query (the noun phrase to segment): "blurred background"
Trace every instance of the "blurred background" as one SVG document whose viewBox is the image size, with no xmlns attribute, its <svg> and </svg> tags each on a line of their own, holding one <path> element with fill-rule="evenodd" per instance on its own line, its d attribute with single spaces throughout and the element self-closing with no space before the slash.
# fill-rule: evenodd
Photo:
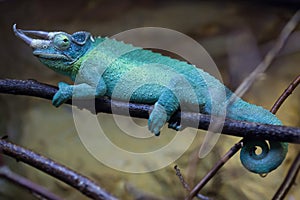
<svg viewBox="0 0 300 200">
<path fill-rule="evenodd" d="M 43 66 L 33 55 L 30 48 L 14 36 L 11 26 L 15 23 L 22 29 L 72 32 L 83 30 L 90 31 L 93 35 L 110 36 L 129 29 L 148 26 L 170 28 L 186 34 L 199 42 L 213 58 L 222 74 L 223 82 L 234 91 L 242 81 L 257 65 L 272 46 L 284 26 L 296 11 L 300 4 L 296 1 L 200 1 L 116 0 L 112 1 L 104 0 L 42 1 L 34 0 L 23 1 L 13 0 L 0 0 L 0 78 L 23 79 L 35 79 L 41 82 L 55 85 L 60 81 L 71 81 Z M 56 110 L 49 101 L 30 97 L 7 95 L 0 95 L 0 136 L 8 134 L 10 140 L 55 160 L 93 179 L 109 192 L 121 199 L 183 199 L 186 194 L 173 168 L 176 163 L 192 188 L 239 138 L 221 136 L 217 144 L 209 155 L 203 159 L 198 159 L 197 155 L 204 135 L 200 131 L 190 148 L 176 162 L 165 168 L 151 173 L 139 174 L 124 173 L 106 167 L 89 154 L 82 144 L 75 129 L 70 106 L 64 105 Z M 208 185 L 202 190 L 202 194 L 215 199 L 270 199 L 276 191 L 299 149 L 299 145 L 290 145 L 289 153 L 284 163 L 275 171 L 263 178 L 244 169 L 240 163 L 238 154 L 227 163 Z M 248 101 L 269 109 L 288 85 L 300 72 L 300 32 L 298 27 L 288 40 L 287 44 L 267 71 L 255 83 L 244 97 Z M 45 187 L 66 199 L 87 199 L 82 194 L 41 172 L 15 160 L 5 157 L 5 163 L 14 171 Z M 298 88 L 279 110 L 278 115 L 285 125 L 300 127 L 300 89 Z M 36 199 L 31 194 L 5 181 L 0 179 L 0 199 Z M 108 129 L 114 126 L 111 115 L 98 114 Z M 293 186 L 286 199 L 300 199 L 299 186 Z M 117 141 L 121 133 L 117 128 L 110 131 L 115 141 L 126 145 L 127 140 Z M 160 140 L 169 140 L 174 132 L 166 129 Z M 141 124 L 146 124 L 146 120 L 136 120 Z"/>
</svg>

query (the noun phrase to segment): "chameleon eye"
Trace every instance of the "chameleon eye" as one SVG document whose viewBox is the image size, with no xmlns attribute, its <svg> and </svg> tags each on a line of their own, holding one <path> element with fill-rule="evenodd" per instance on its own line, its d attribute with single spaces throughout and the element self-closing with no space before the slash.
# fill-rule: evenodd
<svg viewBox="0 0 300 200">
<path fill-rule="evenodd" d="M 59 49 L 64 50 L 68 48 L 69 48 L 70 44 L 70 40 L 68 36 L 63 34 L 60 34 L 56 35 L 53 39 L 54 45 L 59 48 Z"/>
</svg>

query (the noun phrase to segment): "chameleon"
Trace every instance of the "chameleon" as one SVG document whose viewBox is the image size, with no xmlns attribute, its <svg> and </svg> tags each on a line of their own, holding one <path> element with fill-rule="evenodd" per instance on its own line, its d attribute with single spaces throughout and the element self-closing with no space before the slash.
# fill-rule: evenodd
<svg viewBox="0 0 300 200">
<path fill-rule="evenodd" d="M 110 98 L 138 103 L 155 104 L 148 118 L 148 130 L 158 136 L 162 127 L 168 122 L 171 128 L 179 130 L 180 126 L 169 122 L 172 115 L 180 108 L 181 102 L 196 106 L 201 113 L 221 115 L 223 113 L 213 112 L 212 105 L 214 98 L 209 91 L 218 91 L 225 90 L 225 98 L 223 102 L 215 105 L 217 111 L 226 105 L 226 118 L 264 124 L 281 125 L 282 123 L 275 115 L 262 107 L 247 102 L 236 96 L 234 102 L 229 103 L 230 98 L 235 94 L 216 78 L 203 70 L 187 62 L 178 60 L 164 55 L 107 37 L 95 37 L 85 31 L 80 31 L 70 34 L 60 31 L 50 32 L 18 29 L 14 23 L 13 30 L 16 36 L 21 39 L 33 49 L 33 54 L 45 65 L 56 72 L 69 77 L 75 83 L 71 85 L 64 82 L 59 82 L 57 91 L 52 100 L 54 106 L 58 107 L 71 98 L 79 99 L 101 97 L 106 96 Z M 288 149 L 288 143 L 273 141 L 255 140 L 244 138 L 243 146 L 240 153 L 240 159 L 243 166 L 251 172 L 259 174 L 269 173 L 281 165 L 286 156 Z M 256 146 L 262 147 L 262 154 L 255 154 Z M 129 88 L 139 85 L 133 90 Z"/>
</svg>

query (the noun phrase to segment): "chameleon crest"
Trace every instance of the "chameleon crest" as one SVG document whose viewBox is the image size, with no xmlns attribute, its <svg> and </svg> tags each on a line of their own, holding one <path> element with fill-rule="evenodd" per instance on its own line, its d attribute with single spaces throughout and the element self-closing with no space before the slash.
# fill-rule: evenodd
<svg viewBox="0 0 300 200">
<path fill-rule="evenodd" d="M 58 83 L 59 89 L 51 101 L 56 108 L 71 98 L 93 98 L 103 96 L 107 96 L 111 98 L 139 103 L 150 103 L 155 105 L 148 119 L 148 130 L 158 136 L 161 129 L 169 120 L 174 113 L 181 107 L 182 102 L 203 113 L 215 115 L 224 115 L 224 107 L 226 111 L 226 117 L 232 119 L 267 124 L 281 125 L 281 121 L 273 114 L 261 107 L 248 103 L 237 97 L 235 102 L 229 103 L 233 93 L 214 77 L 193 65 L 147 50 L 105 37 L 93 37 L 90 33 L 82 31 L 71 34 L 59 32 L 32 31 L 17 29 L 15 24 L 13 28 L 16 35 L 33 48 L 33 54 L 38 57 L 43 64 L 57 72 L 70 77 L 76 84 L 72 85 L 62 82 Z M 286 156 L 288 147 L 286 143 L 270 141 L 269 145 L 264 141 L 250 141 L 245 139 L 240 158 L 242 163 L 249 171 L 260 174 L 267 173 L 277 168 L 282 162 Z M 211 109 L 216 97 L 208 91 L 213 91 L 217 94 L 225 91 L 226 95 L 223 102 L 214 103 L 215 109 Z M 263 150 L 259 156 L 255 153 L 256 146 L 260 146 Z M 179 130 L 179 125 L 171 123 L 170 127 Z M 27 35 L 32 35 L 40 39 L 33 39 Z"/>
</svg>

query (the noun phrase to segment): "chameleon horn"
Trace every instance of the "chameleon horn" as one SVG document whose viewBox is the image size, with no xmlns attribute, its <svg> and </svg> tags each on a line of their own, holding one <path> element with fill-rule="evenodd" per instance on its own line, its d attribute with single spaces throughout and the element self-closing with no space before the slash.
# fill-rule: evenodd
<svg viewBox="0 0 300 200">
<path fill-rule="evenodd" d="M 29 45 L 31 44 L 33 39 L 25 35 L 23 31 L 21 29 L 17 29 L 16 26 L 16 24 L 13 25 L 13 30 L 16 36 L 21 39 L 27 44 Z"/>
<path fill-rule="evenodd" d="M 42 38 L 45 39 L 49 39 L 49 32 L 41 31 L 26 30 L 22 30 L 23 33 L 31 34 Z"/>
</svg>

